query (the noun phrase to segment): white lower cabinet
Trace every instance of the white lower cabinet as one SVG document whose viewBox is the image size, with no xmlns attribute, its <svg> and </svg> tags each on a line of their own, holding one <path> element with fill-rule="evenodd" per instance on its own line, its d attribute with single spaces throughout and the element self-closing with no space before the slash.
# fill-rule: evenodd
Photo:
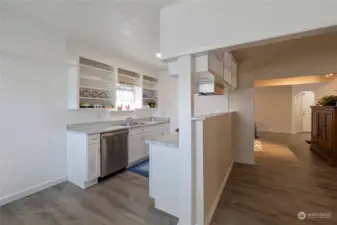
<svg viewBox="0 0 337 225">
<path fill-rule="evenodd" d="M 163 124 L 148 126 L 141 128 L 136 128 L 130 129 L 130 132 L 128 138 L 129 139 L 128 144 L 128 156 L 129 158 L 128 163 L 131 164 L 145 158 L 149 156 L 149 148 L 145 141 L 149 139 L 154 139 L 157 137 L 162 136 L 170 132 L 170 123 L 165 123 L 167 124 Z"/>
<path fill-rule="evenodd" d="M 84 133 L 71 132 L 67 132 L 67 173 L 69 181 L 84 189 L 89 187 L 97 183 L 99 176 L 100 178 L 101 165 L 100 134 L 92 135 L 88 135 Z"/>
<path fill-rule="evenodd" d="M 84 189 L 97 184 L 98 179 L 101 175 L 101 159 L 100 138 L 100 134 L 87 135 L 86 133 L 82 133 L 67 131 L 67 173 L 69 181 Z M 130 129 L 128 139 L 128 161 L 129 165 L 141 160 L 149 156 L 149 146 L 144 142 L 147 140 L 162 136 L 170 132 L 170 123 L 164 123 L 166 124 L 153 125 Z"/>
<path fill-rule="evenodd" d="M 142 136 L 141 134 L 139 135 L 129 135 L 128 142 L 128 163 L 130 164 L 142 158 L 141 149 L 142 143 L 141 145 L 142 140 Z"/>
</svg>

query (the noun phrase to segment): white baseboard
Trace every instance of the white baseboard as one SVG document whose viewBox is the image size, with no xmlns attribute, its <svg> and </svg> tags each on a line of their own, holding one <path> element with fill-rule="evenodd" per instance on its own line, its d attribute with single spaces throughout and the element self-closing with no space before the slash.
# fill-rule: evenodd
<svg viewBox="0 0 337 225">
<path fill-rule="evenodd" d="M 207 216 L 205 223 L 205 225 L 210 225 L 211 222 L 218 205 L 219 202 L 224 189 L 230 174 L 234 163 L 233 161 L 230 165 L 226 174 L 220 188 L 215 200 L 208 215 Z"/>
<path fill-rule="evenodd" d="M 44 183 L 37 185 L 27 189 L 13 194 L 2 198 L 0 198 L 0 206 L 2 206 L 9 203 L 25 197 L 30 195 L 48 188 L 61 183 L 67 181 L 67 177 L 61 177 L 59 178 L 54 180 L 48 181 Z"/>
<path fill-rule="evenodd" d="M 287 131 L 282 131 L 270 129 L 258 129 L 257 132 L 259 133 L 260 132 L 264 132 L 277 133 L 288 134 L 292 134 L 292 131 L 289 131 L 285 132 Z"/>
</svg>

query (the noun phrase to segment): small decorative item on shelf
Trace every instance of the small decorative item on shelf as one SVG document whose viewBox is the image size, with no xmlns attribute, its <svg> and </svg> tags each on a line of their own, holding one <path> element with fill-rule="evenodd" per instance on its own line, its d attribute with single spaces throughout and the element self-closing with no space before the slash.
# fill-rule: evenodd
<svg viewBox="0 0 337 225">
<path fill-rule="evenodd" d="M 325 96 L 319 100 L 317 105 L 320 106 L 336 106 L 337 104 L 337 96 L 333 95 L 329 95 L 331 96 Z"/>
<path fill-rule="evenodd" d="M 96 91 L 92 91 L 91 96 L 93 98 L 98 98 L 99 97 L 99 93 Z"/>
<path fill-rule="evenodd" d="M 130 110 L 130 105 L 129 104 L 125 106 L 125 110 Z"/>
<path fill-rule="evenodd" d="M 103 105 L 98 104 L 94 104 L 94 108 L 103 108 Z"/>
<path fill-rule="evenodd" d="M 123 107 L 122 103 L 119 107 L 118 105 L 118 110 L 121 111 L 122 111 Z"/>
<path fill-rule="evenodd" d="M 99 97 L 102 98 L 108 98 L 108 95 L 104 92 L 100 92 Z"/>
<path fill-rule="evenodd" d="M 113 105 L 104 105 L 104 108 L 113 108 Z"/>
<path fill-rule="evenodd" d="M 90 97 L 91 95 L 90 91 L 88 90 L 84 90 L 80 92 L 80 96 L 83 97 Z"/>
<path fill-rule="evenodd" d="M 90 104 L 85 102 L 81 102 L 80 104 L 80 108 L 92 108 L 94 107 Z"/>
<path fill-rule="evenodd" d="M 148 104 L 150 108 L 156 108 L 156 102 L 152 100 L 148 101 L 147 104 Z"/>
</svg>

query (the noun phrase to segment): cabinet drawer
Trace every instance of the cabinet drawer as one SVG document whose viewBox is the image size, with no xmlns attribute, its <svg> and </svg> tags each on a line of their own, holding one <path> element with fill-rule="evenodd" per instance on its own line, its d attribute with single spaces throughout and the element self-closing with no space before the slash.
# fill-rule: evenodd
<svg viewBox="0 0 337 225">
<path fill-rule="evenodd" d="M 140 134 L 144 132 L 144 128 L 132 128 L 134 129 L 129 129 L 129 136 L 132 136 Z"/>
<path fill-rule="evenodd" d="M 100 143 L 100 135 L 98 134 L 94 135 L 88 135 L 88 145 L 98 143 Z"/>
</svg>

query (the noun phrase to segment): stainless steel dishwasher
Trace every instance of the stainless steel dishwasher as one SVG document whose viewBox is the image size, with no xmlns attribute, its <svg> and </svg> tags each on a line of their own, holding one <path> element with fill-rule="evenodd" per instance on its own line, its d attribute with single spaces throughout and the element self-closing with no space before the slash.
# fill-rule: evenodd
<svg viewBox="0 0 337 225">
<path fill-rule="evenodd" d="M 127 167 L 128 163 L 128 136 L 129 130 L 122 130 L 120 131 L 110 132 L 101 134 L 101 177 L 104 177 L 123 169 Z"/>
</svg>

